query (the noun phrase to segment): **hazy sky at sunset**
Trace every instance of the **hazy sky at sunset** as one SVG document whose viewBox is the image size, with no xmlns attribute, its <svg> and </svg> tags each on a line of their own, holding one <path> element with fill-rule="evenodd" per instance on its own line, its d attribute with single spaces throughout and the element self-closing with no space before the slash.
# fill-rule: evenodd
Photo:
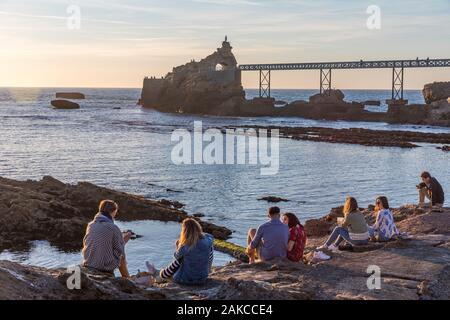
<svg viewBox="0 0 450 320">
<path fill-rule="evenodd" d="M 227 34 L 239 63 L 303 62 L 411 58 L 450 58 L 450 0 L 369 0 L 332 1 L 326 0 L 152 0 L 0 0 L 0 86 L 25 86 L 120 87 L 140 87 L 144 76 L 163 76 L 175 66 L 193 59 L 197 60 L 209 54 L 219 46 Z M 372 70 L 368 71 L 334 71 L 333 88 L 391 88 L 391 70 Z M 318 88 L 318 72 L 298 72 L 274 72 L 273 88 Z M 450 68 L 445 69 L 406 70 L 406 88 L 421 88 L 424 83 L 436 80 L 450 80 Z M 369 30 L 366 26 L 367 15 L 366 10 L 369 5 L 378 5 L 381 9 L 381 30 Z M 71 30 L 67 27 L 67 7 L 77 5 L 81 10 L 81 29 Z M 256 74 L 244 73 L 244 87 L 257 87 Z"/>
</svg>

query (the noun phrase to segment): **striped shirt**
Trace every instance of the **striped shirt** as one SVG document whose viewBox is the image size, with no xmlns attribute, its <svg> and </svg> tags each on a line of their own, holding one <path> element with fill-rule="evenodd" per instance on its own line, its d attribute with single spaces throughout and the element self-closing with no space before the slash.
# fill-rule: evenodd
<svg viewBox="0 0 450 320">
<path fill-rule="evenodd" d="M 111 219 L 99 213 L 94 218 L 94 220 L 88 224 L 87 230 L 83 242 L 83 248 L 82 252 L 83 258 L 82 266 L 105 272 L 112 272 L 119 267 L 121 258 L 125 255 L 125 245 L 121 231 L 114 223 Z"/>
</svg>

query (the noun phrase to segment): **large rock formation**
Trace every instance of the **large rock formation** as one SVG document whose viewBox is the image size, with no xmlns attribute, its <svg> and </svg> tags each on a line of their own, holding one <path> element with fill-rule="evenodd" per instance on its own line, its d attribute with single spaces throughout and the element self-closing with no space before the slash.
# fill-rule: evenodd
<svg viewBox="0 0 450 320">
<path fill-rule="evenodd" d="M 428 105 L 391 105 L 388 112 L 369 112 L 364 109 L 364 103 L 355 102 L 351 103 L 344 101 L 344 94 L 339 90 L 330 90 L 314 95 L 308 101 L 295 101 L 280 107 L 273 98 L 255 98 L 251 100 L 246 100 L 241 81 L 241 72 L 234 57 L 230 43 L 226 39 L 217 51 L 198 62 L 194 61 L 175 68 L 163 78 L 145 78 L 140 101 L 141 106 L 156 109 L 163 112 L 198 114 L 221 116 L 254 117 L 274 116 L 283 117 L 300 117 L 313 119 L 357 121 L 373 121 L 450 126 L 450 105 L 445 101 L 448 97 L 449 83 L 437 83 L 426 85 L 424 91 L 424 95 Z M 371 104 L 379 105 L 379 101 L 375 101 Z"/>
<path fill-rule="evenodd" d="M 308 101 L 295 101 L 281 107 L 277 106 L 274 98 L 255 98 L 251 100 L 246 100 L 241 81 L 241 72 L 238 67 L 229 42 L 225 40 L 217 51 L 198 62 L 194 61 L 175 68 L 163 78 L 145 78 L 140 101 L 141 106 L 156 109 L 163 112 L 198 114 L 221 116 L 231 116 L 256 117 L 263 116 L 300 117 L 313 119 L 359 121 L 378 121 L 396 123 L 405 123 L 450 126 L 450 107 L 447 101 L 449 87 L 448 83 L 435 83 L 426 85 L 424 89 L 424 97 L 429 105 L 390 105 L 388 112 L 369 112 L 364 109 L 364 104 L 356 102 L 350 103 L 344 101 L 344 94 L 339 90 L 329 90 L 320 94 L 313 95 Z"/>
<path fill-rule="evenodd" d="M 401 106 L 397 106 L 393 105 L 389 107 L 387 115 L 387 121 L 394 123 L 405 123 L 431 125 L 444 126 L 450 126 L 450 104 L 447 99 L 450 95 L 450 82 L 437 82 L 424 85 L 423 94 L 426 104 L 417 104 Z"/>
<path fill-rule="evenodd" d="M 309 102 L 313 104 L 340 104 L 344 103 L 344 99 L 345 95 L 343 94 L 341 90 L 335 90 L 331 89 L 329 90 L 328 90 L 322 94 L 316 94 L 312 96 L 309 98 Z"/>
<path fill-rule="evenodd" d="M 447 100 L 450 96 L 450 81 L 446 82 L 435 82 L 430 84 L 426 84 L 422 92 L 426 103 L 430 104 L 437 101 L 443 100 Z"/>
<path fill-rule="evenodd" d="M 224 300 L 325 299 L 348 299 L 352 300 L 393 299 L 412 300 L 427 299 L 450 299 L 450 208 L 445 208 L 441 213 L 410 205 L 394 210 L 394 216 L 400 231 L 410 233 L 410 238 L 374 244 L 365 251 L 342 251 L 338 253 L 329 253 L 333 258 L 328 261 L 314 261 L 311 253 L 316 247 L 324 242 L 329 232 L 336 224 L 337 217 L 342 216 L 342 208 L 335 208 L 325 218 L 306 223 L 305 227 L 309 236 L 304 263 L 294 263 L 284 260 L 276 260 L 269 263 L 259 263 L 251 265 L 237 261 L 222 267 L 214 268 L 213 272 L 205 285 L 191 287 L 181 286 L 170 282 L 148 286 L 137 285 L 133 276 L 133 281 L 122 279 L 104 279 L 82 274 L 82 290 L 69 291 L 65 285 L 68 276 L 64 271 L 22 266 L 12 262 L 0 262 L 0 299 L 220 299 Z M 374 267 L 379 268 L 381 288 L 368 287 L 368 283 L 374 284 L 369 278 L 373 273 Z M 373 207 L 364 210 L 368 223 L 372 223 L 374 218 Z"/>
<path fill-rule="evenodd" d="M 162 79 L 150 78 L 144 79 L 144 85 L 141 98 L 141 102 L 144 107 L 151 107 L 166 112 L 174 112 L 200 114 L 218 114 L 225 115 L 228 113 L 235 113 L 237 108 L 245 102 L 245 94 L 241 82 L 241 72 L 237 67 L 237 62 L 232 52 L 232 48 L 229 42 L 225 40 L 217 51 L 198 62 L 194 61 L 175 68 Z"/>
<path fill-rule="evenodd" d="M 450 103 L 447 98 L 442 100 L 436 101 L 431 103 L 429 109 L 428 119 L 428 123 L 435 125 L 446 126 L 450 126 Z"/>
<path fill-rule="evenodd" d="M 37 240 L 47 240 L 53 245 L 63 249 L 80 249 L 87 224 L 97 211 L 99 202 L 105 199 L 112 199 L 120 205 L 120 211 L 119 220 L 126 221 L 140 220 L 181 221 L 188 216 L 187 212 L 177 209 L 178 203 L 152 201 L 137 195 L 133 195 L 104 188 L 85 182 L 81 182 L 75 185 L 65 184 L 51 177 L 45 177 L 40 181 L 17 181 L 0 177 L 0 249 L 13 249 L 27 246 L 28 241 Z M 230 236 L 231 230 L 201 221 L 203 228 L 219 239 L 225 239 Z"/>
<path fill-rule="evenodd" d="M 357 103 L 348 103 L 344 101 L 344 94 L 338 90 L 331 90 L 311 97 L 310 102 L 295 102 L 282 107 L 275 107 L 275 99 L 269 98 L 255 98 L 251 100 L 246 100 L 241 81 L 241 72 L 238 67 L 229 42 L 225 40 L 217 51 L 198 62 L 194 61 L 175 68 L 163 78 L 145 78 L 140 101 L 141 106 L 156 109 L 163 112 L 215 115 L 220 116 L 295 116 L 318 119 L 345 119 L 349 117 L 354 117 L 359 120 L 364 116 L 364 105 Z"/>
</svg>

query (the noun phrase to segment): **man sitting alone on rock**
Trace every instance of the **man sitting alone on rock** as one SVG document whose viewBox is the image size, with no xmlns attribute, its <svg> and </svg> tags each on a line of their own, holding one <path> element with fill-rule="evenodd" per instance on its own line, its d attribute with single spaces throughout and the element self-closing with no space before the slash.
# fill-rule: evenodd
<svg viewBox="0 0 450 320">
<path fill-rule="evenodd" d="M 248 246 L 246 252 L 249 257 L 249 261 L 251 264 L 255 262 L 256 254 L 258 254 L 259 260 L 266 261 L 276 258 L 287 258 L 287 248 L 289 237 L 289 227 L 280 220 L 280 208 L 276 207 L 269 208 L 268 216 L 270 220 L 262 225 L 257 229 L 250 229 L 248 233 Z"/>
<path fill-rule="evenodd" d="M 86 233 L 83 242 L 83 248 L 82 253 L 83 257 L 83 261 L 82 265 L 89 270 L 114 276 L 115 269 L 119 268 L 122 277 L 129 277 L 129 273 L 125 256 L 125 244 L 132 238 L 130 233 L 122 233 L 120 229 L 114 224 L 114 218 L 118 216 L 119 207 L 114 201 L 108 200 L 102 200 L 99 206 L 99 211 L 94 218 L 88 225 Z"/>
<path fill-rule="evenodd" d="M 425 171 L 421 175 L 422 182 L 417 187 L 419 191 L 419 206 L 424 206 L 425 198 L 431 199 L 431 206 L 440 209 L 442 208 L 445 200 L 443 188 L 436 178 L 432 177 L 430 173 Z"/>
</svg>

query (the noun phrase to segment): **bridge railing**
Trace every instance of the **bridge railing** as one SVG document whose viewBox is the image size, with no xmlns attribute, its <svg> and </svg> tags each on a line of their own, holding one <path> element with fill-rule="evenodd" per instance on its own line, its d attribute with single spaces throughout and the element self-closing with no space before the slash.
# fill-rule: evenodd
<svg viewBox="0 0 450 320">
<path fill-rule="evenodd" d="M 413 60 L 392 60 L 370 61 L 333 62 L 305 63 L 291 63 L 269 64 L 244 64 L 238 66 L 240 70 L 245 71 L 272 70 L 309 70 L 332 69 L 361 69 L 384 68 L 419 68 L 442 67 L 450 67 L 450 59 L 417 59 Z"/>
</svg>

